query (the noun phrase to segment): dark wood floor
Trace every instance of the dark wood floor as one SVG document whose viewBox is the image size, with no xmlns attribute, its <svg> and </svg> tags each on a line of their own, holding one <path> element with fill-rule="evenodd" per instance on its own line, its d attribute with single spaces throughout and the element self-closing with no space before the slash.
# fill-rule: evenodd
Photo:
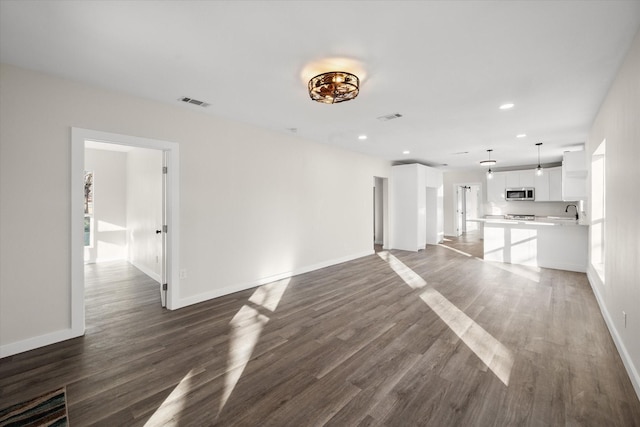
<svg viewBox="0 0 640 427">
<path fill-rule="evenodd" d="M 563 426 L 640 426 L 640 405 L 610 337 L 584 274 L 488 263 L 441 246 L 430 246 L 417 253 L 398 251 L 384 252 L 265 286 L 174 311 L 161 310 L 156 284 L 127 263 L 96 264 L 87 268 L 87 336 L 0 360 L 0 400 L 8 405 L 66 385 L 71 425 L 220 425 L 445 426 Z M 474 246 L 453 240 L 447 245 L 464 244 L 469 252 Z M 488 362 L 481 354 L 499 354 Z M 391 268 L 409 267 L 398 274 Z M 508 356 L 494 352 L 500 347 Z"/>
</svg>

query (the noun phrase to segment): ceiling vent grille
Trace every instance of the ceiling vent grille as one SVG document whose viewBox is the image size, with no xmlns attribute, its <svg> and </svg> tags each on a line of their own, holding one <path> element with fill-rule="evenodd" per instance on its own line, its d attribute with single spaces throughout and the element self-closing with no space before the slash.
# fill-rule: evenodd
<svg viewBox="0 0 640 427">
<path fill-rule="evenodd" d="M 387 121 L 395 119 L 402 117 L 402 115 L 398 113 L 392 113 L 394 114 L 390 114 L 378 117 L 377 119 L 381 121 Z"/>
<path fill-rule="evenodd" d="M 208 107 L 210 104 L 203 101 L 202 101 L 187 97 L 183 97 L 178 100 L 180 101 L 191 104 L 203 107 Z"/>
</svg>

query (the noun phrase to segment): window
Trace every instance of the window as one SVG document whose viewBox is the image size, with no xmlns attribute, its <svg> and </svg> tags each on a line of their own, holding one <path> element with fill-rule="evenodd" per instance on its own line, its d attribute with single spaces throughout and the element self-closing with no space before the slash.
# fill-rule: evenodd
<svg viewBox="0 0 640 427">
<path fill-rule="evenodd" d="M 591 187 L 591 218 L 592 218 L 590 230 L 591 238 L 591 264 L 598 274 L 602 283 L 605 283 L 605 225 L 606 211 L 605 207 L 606 191 L 605 156 L 606 139 L 597 148 L 592 156 L 591 165 L 592 178 Z"/>
<path fill-rule="evenodd" d="M 94 221 L 94 175 L 92 171 L 85 171 L 84 174 L 84 247 L 93 247 Z"/>
</svg>

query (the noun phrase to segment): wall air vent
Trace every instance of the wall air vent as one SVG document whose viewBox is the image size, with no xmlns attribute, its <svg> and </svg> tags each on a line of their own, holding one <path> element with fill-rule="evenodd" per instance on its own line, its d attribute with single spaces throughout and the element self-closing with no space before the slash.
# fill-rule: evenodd
<svg viewBox="0 0 640 427">
<path fill-rule="evenodd" d="M 178 100 L 180 101 L 191 104 L 203 107 L 207 107 L 211 104 L 201 101 L 191 98 L 187 97 L 183 97 Z"/>
<path fill-rule="evenodd" d="M 383 116 L 377 117 L 378 120 L 383 121 L 387 121 L 395 119 L 402 117 L 402 115 L 398 113 L 394 113 L 392 114 L 385 115 Z"/>
</svg>

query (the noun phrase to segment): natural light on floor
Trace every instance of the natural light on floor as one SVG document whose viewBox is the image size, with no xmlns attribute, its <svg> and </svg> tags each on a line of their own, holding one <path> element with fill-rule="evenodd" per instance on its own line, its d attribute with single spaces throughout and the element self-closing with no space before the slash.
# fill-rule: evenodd
<svg viewBox="0 0 640 427">
<path fill-rule="evenodd" d="M 264 327 L 269 320 L 268 314 L 261 313 L 262 309 L 271 312 L 275 311 L 290 282 L 290 278 L 264 285 L 256 289 L 249 299 L 250 304 L 243 305 L 230 321 L 229 344 L 223 391 L 218 411 L 221 412 L 236 386 L 250 359 Z M 165 425 L 178 425 L 178 420 L 174 418 L 183 411 L 186 405 L 187 396 L 192 387 L 193 377 L 203 372 L 203 368 L 191 370 L 177 385 L 145 424 L 146 426 Z"/>
<path fill-rule="evenodd" d="M 229 340 L 229 349 L 223 394 L 220 402 L 219 411 L 223 409 L 248 363 L 251 357 L 263 329 L 269 320 L 268 316 L 259 312 L 258 309 L 245 304 L 232 319 L 230 323 L 231 328 Z M 290 281 L 289 278 L 258 287 L 249 299 L 250 302 L 261 308 L 271 311 L 275 311 Z"/>
<path fill-rule="evenodd" d="M 387 251 L 378 252 L 378 256 L 382 259 L 387 262 L 394 272 L 403 279 L 404 282 L 412 288 L 415 289 L 423 288 L 427 285 L 426 281 L 407 266 L 390 253 Z"/>
<path fill-rule="evenodd" d="M 432 287 L 427 287 L 419 296 L 477 356 L 500 380 L 503 384 L 508 385 L 511 371 L 514 361 L 512 352 Z M 387 262 L 392 269 L 408 285 L 414 289 L 426 287 L 427 282 L 407 266 L 387 251 L 378 252 L 379 257 Z"/>
<path fill-rule="evenodd" d="M 192 369 L 180 382 L 163 402 L 145 424 L 145 426 L 170 425 L 169 421 L 173 419 L 176 414 L 180 414 L 184 409 L 186 405 L 186 397 L 191 389 L 191 385 L 192 377 L 202 371 L 202 369 L 196 371 Z M 176 425 L 177 421 L 174 420 Z"/>
<path fill-rule="evenodd" d="M 460 254 L 468 257 L 472 257 L 472 255 L 468 253 L 464 252 L 454 248 L 447 246 L 443 244 L 439 244 L 438 246 L 442 247 Z"/>
</svg>

